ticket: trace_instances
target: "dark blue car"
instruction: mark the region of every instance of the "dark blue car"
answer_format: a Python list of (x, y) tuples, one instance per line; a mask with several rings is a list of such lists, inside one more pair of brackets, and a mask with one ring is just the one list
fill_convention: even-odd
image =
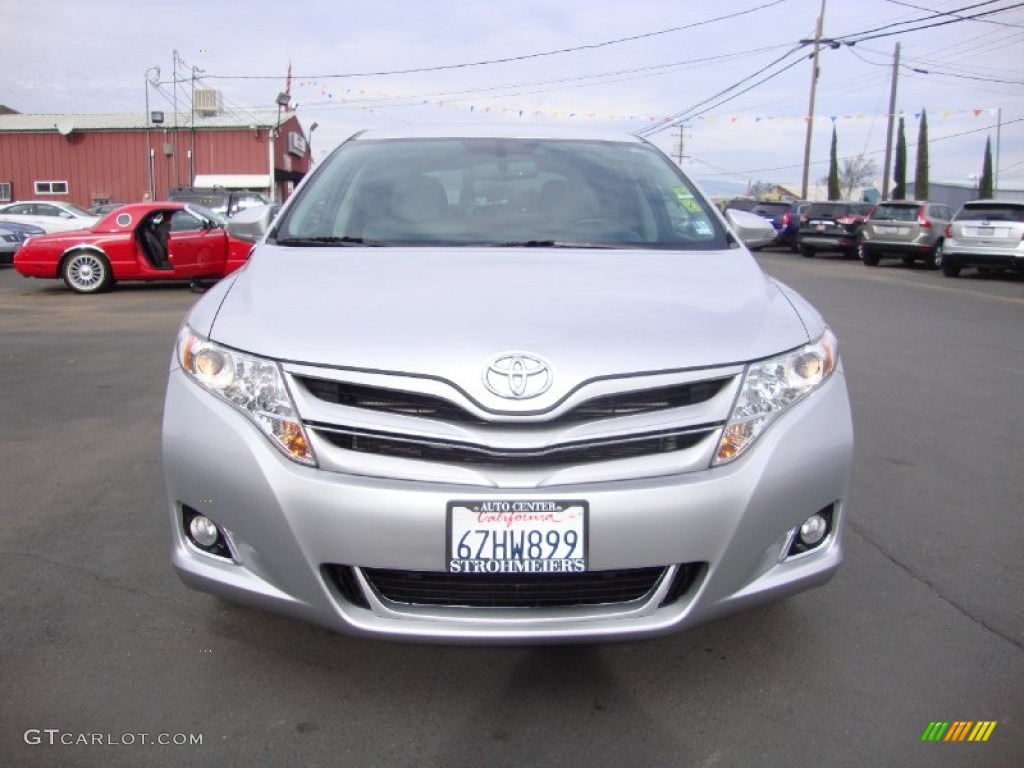
[(35, 225), (11, 222), (0, 218), (0, 264), (12, 264), (14, 254), (23, 242), (29, 237), (35, 235), (45, 234), (45, 230)]
[(776, 241), (771, 245), (780, 246), (788, 246), (792, 252), (797, 252), (797, 236), (800, 226), (800, 216), (810, 204), (806, 201), (761, 201), (750, 211), (770, 220), (777, 233)]

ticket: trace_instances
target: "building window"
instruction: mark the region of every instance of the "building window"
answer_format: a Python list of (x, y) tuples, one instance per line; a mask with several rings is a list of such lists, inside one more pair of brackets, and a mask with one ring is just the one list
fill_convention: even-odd
[(68, 194), (68, 183), (65, 181), (34, 181), (35, 191), (36, 195), (57, 195)]
[(12, 195), (12, 182), (0, 182), (0, 202), (11, 202), (13, 198)]

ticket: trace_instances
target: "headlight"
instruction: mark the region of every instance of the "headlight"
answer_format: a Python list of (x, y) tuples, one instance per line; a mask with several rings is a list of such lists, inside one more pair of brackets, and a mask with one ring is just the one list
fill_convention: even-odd
[(821, 386), (834, 372), (838, 360), (837, 340), (828, 328), (816, 342), (784, 355), (750, 364), (746, 369), (740, 391), (727, 422), (712, 465), (724, 464), (741, 456), (775, 418), (801, 399)]
[(315, 458), (286, 386), (281, 370), (276, 362), (228, 349), (196, 334), (185, 325), (178, 335), (177, 360), (186, 374), (206, 390), (228, 402), (244, 414), (289, 458), (308, 465), (315, 465)]

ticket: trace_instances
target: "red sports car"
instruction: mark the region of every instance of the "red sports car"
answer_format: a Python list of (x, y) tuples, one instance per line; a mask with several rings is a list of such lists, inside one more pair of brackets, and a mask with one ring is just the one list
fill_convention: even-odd
[(169, 202), (126, 205), (111, 212), (90, 229), (33, 236), (20, 247), (14, 258), (14, 268), (24, 276), (63, 280), (71, 290), (81, 293), (98, 293), (119, 280), (179, 280), (220, 279), (242, 266), (247, 260), (252, 244), (230, 237), (225, 230), (225, 218), (198, 205)]

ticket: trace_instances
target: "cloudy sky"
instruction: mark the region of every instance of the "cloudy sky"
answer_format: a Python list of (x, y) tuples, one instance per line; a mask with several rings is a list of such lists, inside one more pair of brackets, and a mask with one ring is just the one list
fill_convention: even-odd
[[(676, 156), (682, 124), (685, 170), (710, 186), (719, 181), (781, 183), (799, 191), (811, 76), (810, 45), (823, 0), (724, 0), (714, 3), (680, 0), (383, 0), (352, 2), (178, 0), (158, 5), (127, 0), (49, 0), (44, 6), (24, 0), (2, 0), (5, 42), (0, 51), (0, 103), (24, 113), (92, 113), (144, 111), (147, 69), (159, 66), (161, 86), (150, 89), (151, 107), (170, 111), (175, 52), (179, 55), (179, 103), (187, 104), (194, 67), (201, 71), (199, 86), (221, 89), (230, 110), (273, 109), (291, 62), (291, 95), (304, 128), (319, 124), (312, 138), (316, 158), (361, 128), (400, 123), (490, 121), (594, 124), (644, 132), (664, 150)], [(932, 180), (966, 181), (980, 171), (987, 137), (995, 149), (1000, 118), (1000, 180), (1024, 182), (1024, 3), (1013, 0), (826, 0), (823, 37), (837, 42), (822, 49), (810, 172), (812, 182), (826, 173), (832, 127), (837, 130), (840, 156), (866, 155), (882, 168), (894, 48), (902, 46), (896, 104), (905, 117), (907, 144), (916, 143), (920, 110), (927, 109)], [(911, 145), (907, 160), (912, 181), (915, 151)]]

